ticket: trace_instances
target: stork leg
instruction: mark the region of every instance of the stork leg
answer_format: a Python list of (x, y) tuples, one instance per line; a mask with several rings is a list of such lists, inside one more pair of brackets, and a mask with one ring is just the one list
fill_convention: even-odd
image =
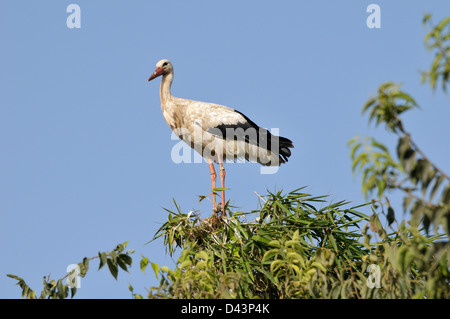
[[(221, 188), (224, 189), (225, 187), (225, 175), (226, 175), (224, 167), (222, 163), (222, 162), (219, 163), (220, 167), (220, 172), (221, 184)], [(226, 217), (225, 204), (225, 190), (222, 190), (222, 207), (223, 211), (222, 216)]]
[[(211, 160), (208, 160), (209, 164), (209, 167), (211, 175), (212, 189), (213, 190), (216, 188), (216, 174), (213, 163)], [(216, 214), (217, 208), (215, 193), (214, 191), (212, 192), (213, 204), (213, 210), (214, 214)]]
[(225, 189), (224, 191), (225, 185), (225, 176), (226, 174), (225, 169), (222, 162), (222, 159), (219, 153), (218, 154), (218, 160), (220, 168), (220, 174), (222, 193), (222, 208), (223, 212), (222, 213), (222, 217), (226, 217), (225, 202)]

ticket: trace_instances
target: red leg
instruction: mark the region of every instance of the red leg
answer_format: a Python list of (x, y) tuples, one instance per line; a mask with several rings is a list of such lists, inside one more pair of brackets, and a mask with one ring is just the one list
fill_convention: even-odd
[[(211, 160), (207, 160), (209, 161), (209, 167), (211, 175), (212, 189), (216, 188), (216, 174), (213, 163)], [(212, 195), (213, 199), (213, 211), (216, 215), (216, 210), (217, 206), (216, 201), (215, 194), (214, 191)]]
[[(220, 168), (221, 187), (223, 190), (225, 187), (225, 174), (226, 176), (224, 165), (223, 167), (222, 159), (219, 153), (217, 153), (218, 155), (218, 160)], [(222, 216), (226, 217), (225, 202), (225, 192), (226, 191), (222, 190), (222, 209), (223, 211)]]
[[(220, 167), (220, 172), (221, 184), (221, 188), (225, 188), (225, 175), (226, 175), (224, 167), (222, 163), (219, 163)], [(222, 202), (223, 216), (226, 217), (225, 204), (225, 190), (222, 190)]]

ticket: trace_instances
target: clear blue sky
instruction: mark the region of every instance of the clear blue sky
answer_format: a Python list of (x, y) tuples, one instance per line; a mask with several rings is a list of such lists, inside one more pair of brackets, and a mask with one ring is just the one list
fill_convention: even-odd
[[(172, 92), (175, 96), (222, 104), (235, 108), (266, 128), (279, 128), (281, 134), (296, 144), (290, 162), (273, 175), (261, 175), (257, 164), (227, 164), (227, 195), (233, 205), (247, 211), (258, 207), (258, 194), (280, 189), (288, 191), (304, 186), (314, 195), (330, 194), (330, 201), (350, 200), (356, 205), (365, 202), (360, 186), (360, 178), (352, 176), (347, 141), (357, 134), (374, 136), (394, 149), (397, 137), (386, 134), (384, 128), (369, 127), (361, 112), (362, 105), (382, 82), (391, 81), (403, 82), (403, 89), (415, 97), (422, 108), (405, 115), (404, 124), (424, 151), (445, 171), (449, 171), (448, 122), (450, 115), (447, 97), (439, 91), (433, 94), (428, 86), (420, 84), (419, 70), (429, 68), (432, 57), (423, 46), (424, 29), (421, 22), (424, 12), (432, 13), (436, 22), (450, 12), (450, 1), (102, 1), (8, 1), (3, 1), (0, 16), (0, 240), (2, 247), (0, 270), (0, 298), (20, 298), (20, 290), (6, 274), (11, 273), (21, 276), (39, 293), (42, 286), (42, 277), (50, 274), (55, 280), (65, 275), (66, 267), (125, 241), (136, 250), (131, 274), (120, 272), (117, 283), (107, 271), (96, 272), (96, 261), (76, 294), (81, 298), (129, 298), (128, 283), (139, 293), (146, 294), (145, 287), (158, 284), (151, 269), (141, 275), (138, 265), (141, 254), (161, 265), (173, 266), (160, 241), (145, 245), (167, 217), (162, 207), (173, 209), (172, 197), (179, 202), (183, 211), (199, 210), (204, 218), (210, 215), (211, 205), (207, 200), (199, 204), (197, 196), (210, 193), (210, 177), (207, 164), (175, 164), (171, 159), (171, 149), (176, 144), (161, 114), (159, 96), (159, 80), (146, 82), (159, 59), (168, 58), (174, 63), (175, 77)], [(67, 5), (77, 3), (81, 9), (81, 29), (70, 29), (66, 27)], [(368, 29), (366, 8), (372, 2), (381, 6), (381, 29)]]

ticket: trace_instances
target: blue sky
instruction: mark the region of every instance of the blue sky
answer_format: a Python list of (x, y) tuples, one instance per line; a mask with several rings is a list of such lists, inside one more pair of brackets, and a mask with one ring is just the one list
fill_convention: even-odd
[[(159, 80), (146, 82), (159, 59), (168, 58), (174, 63), (175, 77), (171, 93), (176, 96), (221, 104), (238, 109), (264, 128), (279, 128), (281, 135), (291, 139), (296, 145), (288, 164), (281, 167), (277, 174), (262, 175), (257, 164), (227, 164), (227, 195), (233, 205), (245, 211), (258, 208), (258, 194), (281, 189), (288, 191), (304, 186), (309, 193), (316, 195), (330, 194), (329, 201), (350, 200), (356, 205), (365, 202), (358, 177), (352, 177), (347, 141), (357, 134), (374, 136), (394, 150), (397, 137), (368, 125), (366, 116), (361, 115), (361, 107), (383, 81), (397, 81), (418, 101), (422, 108), (404, 115), (404, 124), (424, 152), (444, 171), (449, 171), (450, 149), (446, 146), (450, 113), (447, 97), (439, 90), (433, 94), (427, 85), (421, 85), (419, 71), (429, 68), (432, 58), (423, 45), (425, 31), (420, 21), (426, 11), (432, 13), (435, 22), (450, 12), (450, 1), (185, 1), (7, 1), (2, 2), (0, 14), (0, 217), (0, 239), (3, 244), (0, 268), (0, 298), (20, 298), (20, 290), (6, 274), (11, 273), (21, 276), (39, 293), (42, 286), (42, 277), (50, 274), (54, 280), (64, 276), (67, 266), (110, 249), (125, 241), (136, 251), (130, 275), (122, 272), (116, 282), (106, 269), (96, 273), (96, 261), (76, 294), (81, 298), (129, 298), (128, 283), (139, 293), (146, 294), (145, 287), (158, 284), (151, 269), (142, 275), (137, 264), (141, 254), (161, 265), (173, 266), (160, 241), (145, 245), (168, 216), (162, 208), (174, 209), (173, 197), (184, 211), (199, 210), (203, 217), (210, 216), (211, 204), (207, 201), (198, 204), (198, 196), (210, 193), (210, 177), (207, 163), (175, 164), (171, 159), (171, 149), (176, 144), (161, 114), (159, 98)], [(381, 7), (381, 29), (368, 29), (366, 6), (375, 2)], [(81, 7), (81, 29), (68, 29), (66, 7), (73, 2)]]

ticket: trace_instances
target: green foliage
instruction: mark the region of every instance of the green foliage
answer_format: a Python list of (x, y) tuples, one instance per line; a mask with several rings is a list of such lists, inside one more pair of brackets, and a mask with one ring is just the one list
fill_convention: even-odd
[[(231, 214), (229, 220), (209, 219), (202, 220), (195, 214), (183, 214), (177, 205), (177, 213), (169, 212), (169, 220), (155, 233), (155, 238), (164, 237), (164, 243), (172, 256), (178, 246), (183, 249), (174, 270), (157, 266), (153, 268), (160, 281), (159, 287), (150, 287), (149, 298), (405, 298), (450, 298), (449, 271), (449, 243), (441, 232), (441, 228), (450, 235), (450, 178), (427, 157), (414, 141), (401, 120), (404, 112), (418, 108), (418, 103), (395, 82), (380, 84), (376, 95), (368, 100), (363, 107), (363, 113), (369, 113), (369, 121), (378, 125), (383, 123), (388, 131), (398, 135), (395, 159), (388, 148), (374, 138), (354, 138), (350, 142), (353, 173), (362, 173), (362, 188), (366, 197), (376, 194), (370, 217), (356, 211), (356, 208), (342, 209), (343, 202), (318, 208), (313, 205), (318, 202), (323, 203), (323, 197), (312, 197), (297, 190), (287, 194), (270, 194), (260, 210), (252, 212), (257, 218), (251, 222), (244, 221), (248, 214), (242, 213)], [(439, 79), (444, 90), (449, 79), (450, 67), (449, 56), (450, 18), (444, 19), (435, 26), (430, 22), (432, 16), (428, 15), (423, 19), (433, 27), (425, 39), (426, 47), (435, 54), (430, 70), (422, 73), (422, 82), (428, 81), (434, 91)], [(390, 204), (386, 193), (399, 190), (404, 196), (403, 209), (410, 212), (411, 220), (397, 224), (394, 209)], [(383, 228), (377, 209), (386, 217), (387, 227)], [(370, 284), (374, 277), (379, 280), (379, 289)], [(357, 225), (364, 222), (364, 228), (360, 232)], [(431, 224), (435, 235), (428, 235)]]
[[(348, 203), (342, 202), (325, 205), (324, 196), (316, 197), (303, 193), (299, 189), (287, 194), (269, 192), (261, 209), (250, 213), (232, 212), (229, 219), (206, 218), (202, 220), (198, 215), (169, 212), (168, 220), (154, 236), (164, 238), (165, 245), (173, 248), (167, 249), (172, 253), (178, 248), (182, 249), (174, 269), (152, 264), (155, 275), (160, 279), (159, 286), (149, 288), (148, 298), (392, 298), (423, 297), (450, 298), (448, 267), (448, 244), (443, 245), (436, 242), (437, 237), (424, 237), (415, 226), (407, 227), (403, 224), (389, 235), (382, 227), (376, 214), (370, 218), (357, 210), (363, 206), (344, 208)], [(381, 268), (381, 288), (370, 288), (367, 283), (369, 274), (368, 267), (373, 263)], [(245, 220), (251, 216), (255, 217), (250, 223)], [(137, 298), (144, 298), (138, 294), (132, 294)], [(363, 229), (358, 228), (365, 222)]]
[[(408, 94), (400, 89), (400, 85), (390, 82), (380, 85), (377, 95), (369, 99), (363, 107), (363, 113), (369, 112), (369, 121), (375, 121), (377, 125), (384, 123), (388, 131), (398, 134), (398, 140), (396, 150), (397, 159), (393, 159), (387, 147), (372, 138), (354, 138), (347, 143), (351, 147), (352, 171), (362, 173), (362, 189), (366, 197), (376, 192), (378, 201), (389, 191), (397, 190), (403, 193), (403, 210), (411, 212), (412, 220), (415, 224), (423, 223), (427, 232), (433, 224), (433, 232), (439, 232), (441, 228), (450, 235), (450, 177), (429, 159), (413, 140), (411, 134), (407, 132), (400, 117), (402, 113), (418, 106), (415, 100)], [(441, 78), (445, 90), (450, 70), (449, 47), (448, 42), (450, 38), (450, 18), (444, 19), (426, 35), (425, 42), (428, 49), (437, 51), (431, 70), (423, 73), (423, 79), (429, 79), (431, 87), (435, 90), (437, 78)], [(424, 23), (428, 23), (432, 17), (428, 14), (424, 19)], [(388, 204), (391, 217), (394, 209)]]
[[(450, 264), (449, 243), (442, 240), (445, 236), (424, 236), (416, 226), (407, 226), (403, 220), (396, 231), (388, 234), (379, 221), (377, 214), (374, 214), (371, 219), (370, 228), (367, 224), (363, 230), (365, 247), (371, 247), (371, 253), (362, 260), (368, 259), (380, 267), (380, 282), (381, 287), (377, 292), (377, 298), (412, 298), (417, 299), (430, 298), (442, 298), (446, 299), (450, 297), (450, 283), (449, 268)], [(373, 237), (377, 239), (376, 243), (368, 244)], [(373, 233), (369, 233), (369, 227)]]
[(390, 188), (395, 185), (398, 179), (403, 173), (402, 166), (392, 158), (387, 148), (382, 144), (378, 142), (373, 138), (369, 137), (361, 138), (358, 136), (349, 141), (348, 146), (351, 146), (352, 170), (353, 172), (362, 173), (362, 189), (367, 199), (368, 196), (376, 191), (378, 198), (381, 198), (386, 188)]
[(426, 14), (423, 20), (423, 25), (428, 25), (432, 29), (425, 35), (425, 46), (430, 52), (434, 52), (434, 58), (430, 70), (422, 72), (422, 83), (428, 81), (432, 89), (435, 90), (439, 79), (441, 79), (442, 89), (446, 92), (447, 82), (449, 81), (450, 71), (450, 17), (445, 18), (436, 25), (431, 22), (431, 14)]
[(415, 100), (408, 94), (400, 90), (400, 85), (393, 82), (387, 82), (379, 86), (377, 96), (369, 99), (363, 107), (362, 112), (370, 111), (369, 117), (369, 121), (375, 121), (377, 125), (381, 123), (385, 123), (387, 129), (393, 132), (397, 132), (402, 130), (402, 124), (399, 118), (399, 115), (406, 111), (418, 106)]
[[(85, 277), (89, 269), (90, 260), (99, 259), (99, 270), (106, 264), (107, 264), (111, 274), (117, 280), (119, 266), (123, 271), (128, 271), (132, 263), (132, 259), (130, 255), (134, 252), (131, 250), (125, 251), (128, 242), (122, 244), (119, 244), (112, 250), (108, 252), (99, 252), (98, 255), (90, 258), (85, 257), (78, 265), (78, 267), (74, 269), (69, 273), (56, 281), (55, 280), (45, 276), (43, 278), (43, 288), (39, 297), (39, 299), (64, 299), (69, 297), (69, 291), (70, 293), (70, 299), (74, 297), (77, 291), (76, 284), (76, 276)], [(22, 298), (32, 299), (36, 299), (36, 292), (30, 288), (22, 278), (11, 274), (6, 275), (13, 279), (17, 280), (17, 284), (22, 290)]]
[[(350, 142), (353, 172), (362, 173), (362, 189), (367, 198), (376, 192), (376, 200), (372, 200), (371, 216), (362, 213), (358, 209), (369, 208), (369, 204), (346, 208), (349, 202), (325, 203), (325, 196), (311, 196), (298, 189), (286, 194), (279, 192), (260, 197), (263, 202), (260, 209), (247, 213), (229, 211), (230, 219), (213, 217), (202, 219), (195, 212), (183, 213), (176, 202), (176, 212), (168, 211), (168, 219), (156, 233), (151, 241), (162, 237), (164, 245), (171, 256), (181, 249), (174, 269), (151, 262), (149, 258), (142, 256), (139, 267), (143, 273), (150, 266), (159, 282), (157, 287), (149, 287), (148, 298), (353, 298), (361, 299), (378, 298), (396, 299), (401, 298), (450, 298), (450, 246), (447, 235), (440, 233), (440, 226), (450, 235), (450, 177), (435, 165), (421, 150), (406, 130), (400, 117), (405, 112), (419, 107), (416, 101), (396, 83), (388, 82), (379, 86), (376, 96), (369, 99), (363, 107), (363, 113), (369, 112), (369, 120), (379, 124), (384, 123), (388, 131), (398, 135), (395, 159), (388, 148), (373, 138), (354, 138)], [(425, 15), (423, 22), (433, 28), (425, 37), (425, 46), (435, 54), (430, 70), (422, 73), (422, 82), (428, 81), (434, 91), (440, 79), (445, 92), (450, 72), (450, 17), (435, 25), (431, 24), (431, 15)], [(93, 259), (99, 259), (99, 269), (107, 265), (112, 276), (117, 279), (119, 268), (128, 271), (132, 263), (131, 251), (125, 252), (127, 242), (108, 252), (99, 252), (98, 256), (82, 259), (77, 268), (81, 277), (85, 276)], [(38, 298), (63, 299), (76, 294), (74, 271), (57, 280), (43, 277), (43, 290)], [(400, 191), (403, 195), (403, 209), (410, 212), (411, 220), (397, 223), (394, 210), (386, 196), (389, 191)], [(36, 294), (21, 277), (10, 274), (22, 291), (22, 298), (36, 299)], [(129, 285), (132, 297), (138, 299), (144, 298)], [(385, 215), (388, 224), (383, 227), (379, 214)], [(431, 236), (429, 231), (432, 224), (434, 232)]]

